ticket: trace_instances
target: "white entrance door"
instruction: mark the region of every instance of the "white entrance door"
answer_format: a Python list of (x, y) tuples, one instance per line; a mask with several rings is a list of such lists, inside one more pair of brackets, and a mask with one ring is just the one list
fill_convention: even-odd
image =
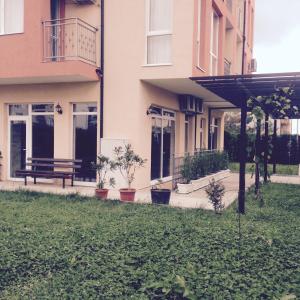
[(9, 139), (8, 172), (8, 178), (12, 180), (21, 180), (15, 175), (15, 171), (26, 168), (26, 163), (27, 159), (31, 154), (31, 137), (28, 117), (20, 116), (11, 116), (9, 119)]

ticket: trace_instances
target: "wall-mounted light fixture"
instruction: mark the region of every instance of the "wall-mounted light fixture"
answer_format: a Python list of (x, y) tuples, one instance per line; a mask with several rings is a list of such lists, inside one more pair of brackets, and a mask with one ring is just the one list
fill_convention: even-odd
[(60, 104), (58, 103), (55, 107), (56, 111), (58, 114), (62, 114), (63, 112), (63, 110)]

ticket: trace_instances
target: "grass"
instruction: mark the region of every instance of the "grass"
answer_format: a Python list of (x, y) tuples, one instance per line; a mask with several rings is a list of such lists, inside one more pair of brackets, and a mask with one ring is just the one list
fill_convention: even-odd
[(280, 299), (286, 295), (294, 295), (300, 298), (300, 187), (291, 185), (269, 184), (262, 189), (265, 204), (262, 208), (250, 194), (247, 200), (247, 214), (241, 218), (242, 240), (238, 239), (238, 224), (234, 206), (221, 215), (199, 210), (184, 210), (158, 206), (124, 204), (116, 202), (103, 202), (74, 195), (70, 196), (55, 196), (43, 194), (18, 192), (0, 192), (0, 298), (5, 299)]
[[(276, 170), (278, 175), (298, 175), (298, 170), (299, 166), (297, 165), (286, 165), (278, 164)], [(233, 172), (239, 172), (239, 163), (233, 162), (232, 161), (229, 165), (229, 169)], [(248, 173), (252, 173), (253, 171), (253, 164), (249, 163), (247, 163), (246, 168), (246, 172)], [(274, 165), (270, 164), (269, 163), (268, 167), (269, 172), (272, 176), (273, 172), (273, 166)]]

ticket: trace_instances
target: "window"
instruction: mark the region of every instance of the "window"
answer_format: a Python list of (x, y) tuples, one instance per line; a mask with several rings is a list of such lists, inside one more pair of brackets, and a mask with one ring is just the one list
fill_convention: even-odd
[(167, 64), (171, 63), (171, 54), (172, 32), (172, 4), (173, 0), (147, 0), (148, 7), (147, 22), (147, 64)]
[(218, 118), (213, 118), (211, 126), (211, 143), (210, 148), (211, 150), (215, 150), (218, 149), (218, 143), (219, 133), (219, 129), (220, 119)]
[(91, 167), (91, 163), (95, 162), (97, 154), (97, 103), (77, 103), (73, 105), (73, 154), (75, 159), (82, 159), (82, 166), (76, 175), (76, 180), (84, 182), (96, 182), (96, 173)]
[(186, 114), (185, 119), (185, 153), (186, 155), (189, 151), (189, 118)]
[(24, 30), (24, 0), (0, 0), (0, 35), (18, 33), (22, 33)]
[(198, 5), (197, 12), (198, 10), (197, 23), (197, 67), (200, 68), (201, 68), (202, 61), (201, 44), (201, 39), (202, 21), (202, 0), (198, 0), (197, 5)]
[(200, 149), (204, 149), (205, 147), (204, 139), (205, 125), (205, 120), (206, 119), (202, 118), (200, 120)]
[(171, 111), (160, 109), (156, 109), (157, 113), (152, 114), (152, 131), (151, 154), (151, 180), (153, 180), (168, 177), (172, 175), (172, 160), (174, 155), (175, 147), (175, 113)]
[(211, 27), (211, 38), (210, 57), (210, 75), (212, 75), (213, 76), (218, 74), (218, 57), (219, 37), (219, 17), (215, 11), (214, 10), (212, 14)]
[[(26, 161), (28, 157), (49, 158), (53, 158), (54, 154), (54, 104), (12, 104), (8, 106), (9, 120), (9, 142), (10, 148), (9, 153), (10, 157), (9, 172), (9, 176), (12, 178), (16, 177), (15, 171), (26, 167)], [(49, 167), (41, 167), (40, 169), (50, 170)]]

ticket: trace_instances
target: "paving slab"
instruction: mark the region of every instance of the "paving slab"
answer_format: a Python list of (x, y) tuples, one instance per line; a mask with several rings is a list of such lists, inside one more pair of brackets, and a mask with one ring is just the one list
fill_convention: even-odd
[[(30, 181), (26, 187), (23, 182), (5, 181), (0, 183), (0, 190), (5, 190), (12, 191), (21, 190), (41, 192), (46, 193), (67, 195), (76, 193), (83, 196), (94, 196), (95, 191), (94, 187), (77, 186), (71, 187), (68, 186), (64, 189), (60, 186), (54, 184), (44, 183), (39, 183), (35, 185)], [(207, 196), (204, 188), (189, 194), (179, 194), (175, 192), (171, 192), (170, 207), (187, 208), (214, 210)], [(225, 185), (225, 193), (223, 200), (225, 207), (229, 206), (238, 198), (238, 190), (239, 174), (233, 173), (228, 177), (220, 181)], [(145, 203), (143, 204), (151, 203), (151, 194), (150, 189), (139, 191), (137, 191), (135, 203)], [(110, 190), (108, 197), (111, 199), (119, 199), (119, 192), (116, 190)], [(250, 175), (246, 175), (246, 188), (248, 188), (254, 183), (254, 179)]]

